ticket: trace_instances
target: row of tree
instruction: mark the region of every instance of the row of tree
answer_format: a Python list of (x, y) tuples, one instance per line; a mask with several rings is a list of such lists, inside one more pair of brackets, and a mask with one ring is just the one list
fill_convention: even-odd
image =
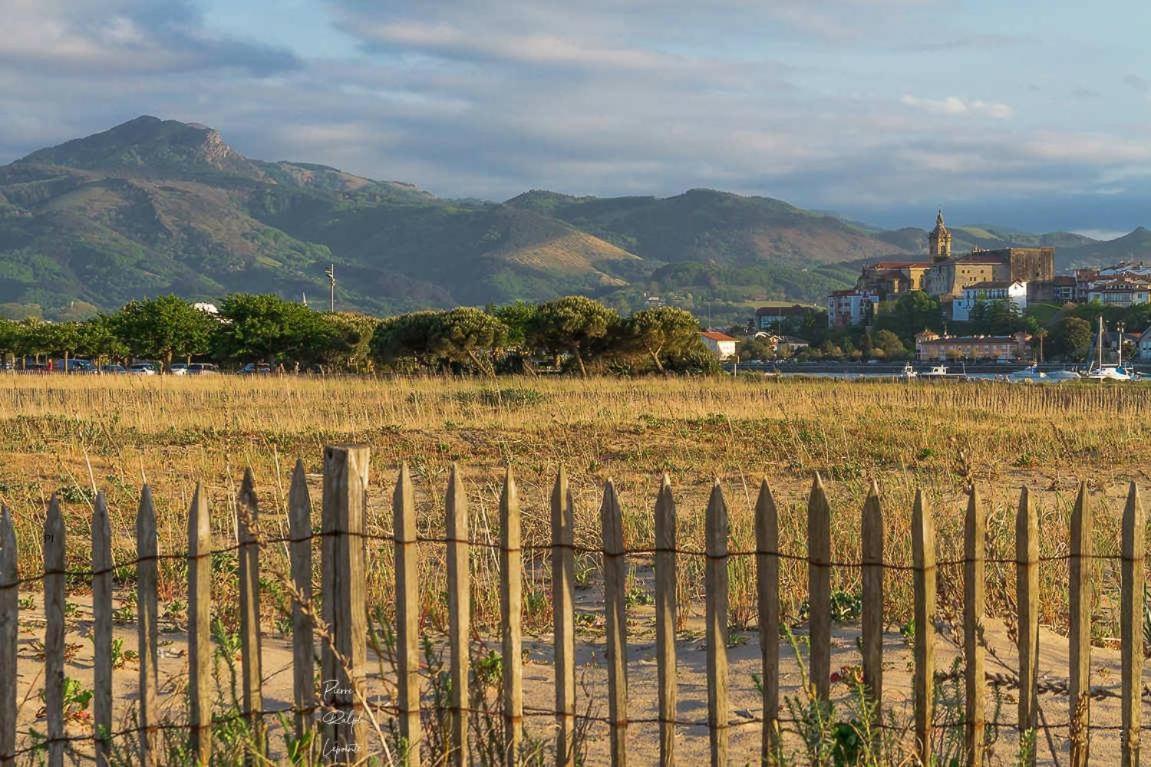
[(136, 359), (156, 360), (170, 366), (174, 360), (205, 359), (227, 363), (266, 360), (292, 361), (307, 365), (333, 365), (354, 368), (366, 363), (368, 344), (377, 319), (355, 314), (323, 314), (271, 295), (235, 294), (224, 300), (217, 314), (202, 310), (175, 295), (129, 303), (119, 311), (87, 320), (53, 323), (35, 319), (0, 321), (0, 352), (20, 358), (87, 357), (103, 362)]
[(588, 297), (571, 296), (536, 305), (521, 302), (485, 310), (474, 308), (404, 314), (382, 320), (372, 337), (371, 352), (380, 364), (399, 369), (465, 370), (487, 374), (535, 370), (535, 359), (544, 358), (560, 369), (569, 367), (586, 376), (591, 368), (630, 372), (681, 372), (714, 370), (717, 362), (700, 341), (700, 324), (689, 311), (670, 307), (649, 308), (626, 317)]
[(537, 359), (587, 375), (590, 369), (641, 372), (699, 371), (714, 370), (717, 364), (700, 339), (700, 325), (689, 311), (668, 307), (647, 309), (626, 317), (590, 298), (571, 296), (540, 304), (517, 303), (505, 306), (416, 312), (382, 319), (353, 313), (323, 313), (271, 295), (235, 294), (224, 300), (216, 312), (207, 312), (173, 295), (133, 302), (116, 312), (84, 321), (51, 323), (38, 320), (0, 321), (0, 352), (20, 358), (88, 357), (102, 361), (145, 359), (163, 361), (199, 359), (223, 363), (267, 362), (324, 366), (364, 373), (378, 368), (486, 373), (535, 369)]

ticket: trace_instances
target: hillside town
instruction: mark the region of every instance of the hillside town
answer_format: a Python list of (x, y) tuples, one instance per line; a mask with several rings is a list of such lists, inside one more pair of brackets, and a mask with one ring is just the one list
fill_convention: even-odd
[[(914, 260), (880, 260), (864, 265), (854, 286), (829, 293), (824, 311), (812, 306), (795, 305), (759, 308), (748, 323), (745, 339), (729, 355), (748, 359), (812, 359), (837, 360), (916, 359), (926, 361), (1046, 361), (1084, 362), (1099, 355), (1151, 360), (1151, 264), (1123, 262), (1103, 267), (1079, 268), (1068, 274), (1056, 273), (1054, 247), (1010, 247), (953, 252), (953, 236), (940, 209), (928, 237), (926, 257)], [(724, 358), (723, 349), (714, 347), (713, 351)]]

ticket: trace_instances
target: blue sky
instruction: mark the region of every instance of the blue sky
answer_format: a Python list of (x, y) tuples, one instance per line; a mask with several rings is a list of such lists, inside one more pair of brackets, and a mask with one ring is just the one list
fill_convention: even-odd
[(1151, 11), (1139, 2), (858, 0), (513, 0), (0, 0), (0, 161), (144, 114), (210, 124), (249, 157), (319, 161), (371, 177), (409, 181), (442, 195), (502, 199), (534, 187), (580, 194), (673, 194), (697, 186), (766, 195), (888, 226), (930, 224), (935, 207), (944, 206), (950, 221), (1037, 230), (1124, 231), (1151, 222), (1151, 55), (1145, 42)]

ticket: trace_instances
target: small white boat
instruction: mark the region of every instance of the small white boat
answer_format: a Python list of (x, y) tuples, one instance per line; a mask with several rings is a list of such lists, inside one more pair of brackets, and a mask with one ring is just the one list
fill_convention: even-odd
[(916, 378), (918, 374), (911, 363), (906, 363), (900, 376), (903, 380), (908, 380)]
[(1108, 365), (1096, 366), (1087, 372), (1086, 378), (1093, 380), (1106, 381), (1131, 381), (1136, 380), (1137, 374), (1130, 371), (1120, 365), (1106, 364)]
[(1047, 379), (1047, 374), (1039, 370), (1035, 364), (1027, 368), (1010, 373), (1006, 377), (1009, 382), (1016, 383), (1030, 383), (1045, 382)]
[(922, 374), (925, 377), (946, 377), (950, 375), (946, 366), (941, 364), (934, 366), (928, 371)]

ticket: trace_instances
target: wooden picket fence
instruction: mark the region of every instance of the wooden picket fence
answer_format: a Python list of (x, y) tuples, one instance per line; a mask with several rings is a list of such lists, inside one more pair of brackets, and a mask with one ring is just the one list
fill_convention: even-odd
[[(667, 766), (676, 763), (677, 720), (676, 569), (678, 555), (705, 555), (707, 722), (711, 765), (729, 764), (728, 635), (728, 563), (735, 555), (755, 558), (762, 672), (761, 763), (772, 764), (781, 747), (779, 573), (783, 558), (806, 562), (810, 603), (808, 668), (815, 698), (831, 699), (831, 574), (836, 566), (862, 569), (862, 678), (868, 701), (883, 710), (884, 579), (887, 569), (910, 570), (914, 581), (913, 749), (921, 763), (930, 765), (936, 680), (936, 571), (942, 565), (962, 565), (964, 576), (964, 741), (967, 766), (984, 764), (988, 685), (981, 634), (984, 621), (985, 509), (977, 489), (969, 491), (962, 560), (937, 562), (934, 518), (920, 492), (912, 513), (912, 565), (895, 565), (885, 559), (883, 509), (874, 483), (861, 512), (861, 562), (832, 560), (829, 500), (817, 475), (808, 498), (808, 551), (802, 556), (780, 552), (778, 508), (765, 479), (755, 502), (755, 551), (730, 551), (728, 510), (719, 482), (713, 486), (706, 512), (706, 550), (688, 552), (677, 545), (675, 501), (666, 475), (655, 502), (655, 548), (626, 550), (619, 498), (611, 481), (605, 484), (601, 509), (602, 549), (576, 546), (574, 503), (562, 468), (550, 496), (552, 540), (542, 547), (521, 544), (520, 502), (511, 470), (506, 472), (500, 500), (501, 710), (508, 764), (518, 763), (524, 716), (521, 616), (522, 557), (525, 548), (549, 549), (554, 617), (553, 639), (555, 752), (559, 767), (574, 767), (577, 724), (574, 557), (578, 551), (602, 554), (610, 764), (626, 764), (629, 735), (625, 580), (629, 553), (654, 557), (659, 760)], [(320, 737), (327, 763), (350, 763), (369, 753), (379, 713), (388, 715), (407, 747), (401, 758), (409, 765), (421, 764), (420, 603), (417, 572), (420, 542), (446, 545), (450, 698), (448, 702), (450, 765), (469, 765), (470, 548), (491, 544), (470, 540), (465, 486), (455, 466), (446, 492), (446, 537), (437, 540), (419, 536), (412, 478), (406, 464), (400, 470), (393, 497), (394, 530), (388, 537), (395, 550), (397, 700), (390, 710), (367, 703), (366, 674), (368, 631), (364, 588), (369, 451), (365, 446), (328, 446), (323, 451), (322, 528), (315, 534), (303, 464), (296, 463), (288, 499), (289, 537), (276, 539), (261, 535), (252, 475), (245, 472), (240, 491), (236, 552), (239, 558), (240, 658), (243, 715), (251, 721), (254, 750), (267, 749), (262, 684), (259, 572), (261, 546), (288, 544), (291, 570), (294, 704), (290, 709), (296, 738)], [(94, 500), (91, 572), (67, 570), (60, 503), (51, 499), (44, 530), (44, 573), (19, 579), (13, 522), (6, 507), (0, 514), (0, 764), (45, 747), (50, 767), (61, 765), (78, 738), (66, 734), (63, 710), (66, 579), (82, 574), (91, 578), (94, 621), (94, 734), (84, 739), (99, 765), (106, 764), (113, 738), (138, 735), (138, 761), (145, 766), (162, 759), (158, 734), (170, 725), (159, 717), (157, 563), (162, 558), (186, 558), (188, 565), (187, 741), (195, 762), (207, 765), (212, 748), (213, 696), (209, 687), (211, 658), (211, 534), (206, 494), (197, 486), (189, 511), (187, 551), (179, 555), (158, 553), (153, 499), (144, 486), (136, 520), (136, 596), (139, 660), (137, 729), (113, 731), (112, 639), (113, 571), (108, 511), (102, 494)], [(1144, 516), (1134, 482), (1123, 513), (1121, 550), (1122, 764), (1139, 764), (1143, 662)], [(1071, 522), (1069, 674), (1071, 765), (1087, 766), (1090, 743), (1090, 685), (1093, 511), (1081, 485)], [(1018, 652), (1018, 720), (1020, 732), (1038, 729), (1039, 534), (1034, 500), (1024, 488), (1017, 508), (1015, 560)], [(17, 743), (17, 673), (18, 587), (41, 580), (45, 597), (44, 691), (47, 740), (31, 748)], [(318, 600), (312, 589), (313, 542), (319, 538), (322, 575)], [(334, 680), (322, 693), (317, 689), (315, 659), (318, 639), (322, 680)]]

